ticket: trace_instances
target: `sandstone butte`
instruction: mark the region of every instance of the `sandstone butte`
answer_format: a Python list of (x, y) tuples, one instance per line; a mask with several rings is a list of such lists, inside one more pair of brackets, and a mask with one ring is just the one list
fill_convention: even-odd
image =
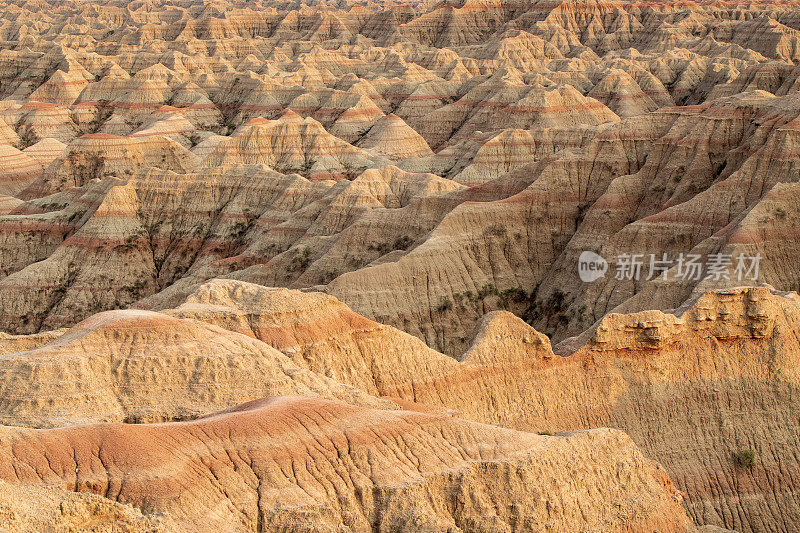
[[(0, 531), (720, 531), (800, 531), (798, 423), (800, 152), (800, 7), (794, 0), (638, 0), (272, 1), (0, 0), (0, 459)], [(750, 279), (661, 276), (581, 282), (575, 265), (584, 250), (612, 259), (622, 254), (760, 255), (760, 271)]]

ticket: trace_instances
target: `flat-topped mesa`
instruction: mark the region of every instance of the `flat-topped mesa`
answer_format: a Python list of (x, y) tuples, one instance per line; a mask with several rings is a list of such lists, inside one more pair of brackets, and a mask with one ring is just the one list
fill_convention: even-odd
[(744, 287), (712, 291), (701, 296), (696, 303), (679, 317), (659, 311), (647, 311), (625, 315), (617, 314), (608, 315), (601, 320), (589, 345), (594, 351), (619, 350), (654, 350), (676, 342), (688, 342), (692, 339), (762, 339), (771, 335), (779, 317), (787, 318), (787, 300), (797, 302), (797, 294), (777, 293), (769, 287)]
[(370, 530), (419, 531), (475, 531), (546, 528), (555, 530), (688, 531), (692, 527), (680, 505), (681, 497), (659, 464), (644, 457), (626, 435), (618, 430), (598, 429), (545, 437), (466, 421), (445, 415), (366, 409), (338, 402), (304, 397), (279, 397), (251, 402), (195, 421), (148, 425), (102, 424), (47, 430), (0, 427), (0, 483), (59, 486), (100, 495), (138, 507), (149, 515), (167, 514), (181, 531), (366, 531)]

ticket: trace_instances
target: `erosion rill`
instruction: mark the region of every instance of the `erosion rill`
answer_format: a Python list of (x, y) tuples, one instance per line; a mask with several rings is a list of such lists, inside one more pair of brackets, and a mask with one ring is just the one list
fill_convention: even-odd
[(800, 5), (793, 1), (540, 0), (230, 1), (0, 0), (0, 532), (525, 532), (800, 531), (800, 239)]

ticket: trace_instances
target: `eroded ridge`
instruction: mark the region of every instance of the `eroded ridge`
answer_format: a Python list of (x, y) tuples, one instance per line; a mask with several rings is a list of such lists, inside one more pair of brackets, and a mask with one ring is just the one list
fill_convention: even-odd
[[(50, 344), (0, 357), (0, 369), (10, 385), (1, 404), (6, 424), (56, 426), (86, 420), (172, 420), (177, 407), (194, 417), (217, 410), (224, 403), (257, 399), (265, 390), (309, 393), (393, 411), (404, 409), (457, 417), (519, 430), (550, 433), (599, 427), (623, 429), (646, 455), (660, 462), (686, 497), (684, 503), (695, 523), (758, 531), (765, 525), (788, 528), (796, 513), (796, 428), (800, 310), (797, 296), (765, 287), (728, 289), (708, 293), (680, 315), (652, 311), (627, 315), (608, 315), (583, 347), (568, 356), (554, 354), (548, 339), (509, 312), (489, 313), (477, 329), (470, 349), (457, 360), (431, 349), (415, 337), (360, 316), (328, 294), (259, 286), (233, 280), (214, 280), (201, 286), (176, 309), (130, 316), (127, 328), (91, 350), (99, 361), (113, 360), (121, 346), (130, 349), (124, 374), (112, 374), (121, 386), (122, 400), (108, 408), (94, 399), (70, 415), (63, 399), (75, 397), (74, 385), (56, 378), (77, 361), (85, 361), (84, 347), (71, 341), (84, 326), (38, 341)], [(199, 385), (181, 370), (185, 361), (204, 361), (199, 345), (213, 352), (230, 345), (244, 348), (237, 356), (214, 360), (213, 373), (197, 373)], [(253, 385), (239, 377), (236, 392), (203, 396), (200, 390), (227, 391), (231, 377), (256, 364), (271, 366), (282, 365), (283, 370), (269, 381)], [(196, 332), (189, 342), (174, 342), (169, 356), (154, 357), (153, 344), (132, 345), (124, 339), (152, 335), (155, 343), (173, 342), (184, 328)], [(38, 373), (38, 391), (25, 387), (30, 371), (46, 363), (53, 371)], [(735, 457), (745, 450), (754, 452), (752, 464), (742, 465)], [(27, 336), (7, 338), (10, 344), (34, 341)], [(171, 379), (152, 380), (152, 367)], [(123, 386), (127, 383), (147, 383), (147, 387)], [(127, 415), (120, 413), (119, 404), (130, 410)]]
[(659, 465), (643, 457), (627, 436), (618, 431), (603, 429), (546, 437), (468, 422), (443, 415), (363, 409), (337, 402), (298, 397), (280, 397), (255, 402), (191, 422), (143, 425), (93, 425), (43, 431), (4, 427), (0, 433), (0, 478), (18, 484), (44, 484), (81, 492), (91, 492), (140, 507), (150, 514), (168, 513), (182, 530), (321, 531), (353, 530), (472, 531), (499, 528), (524, 531), (543, 527), (637, 531), (686, 531), (689, 523), (679, 504), (680, 497)]

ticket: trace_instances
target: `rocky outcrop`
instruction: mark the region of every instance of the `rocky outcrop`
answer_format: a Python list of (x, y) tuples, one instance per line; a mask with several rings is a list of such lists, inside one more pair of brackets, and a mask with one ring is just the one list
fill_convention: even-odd
[(137, 533), (142, 532), (175, 533), (181, 530), (164, 516), (144, 515), (142, 511), (130, 505), (123, 504), (89, 492), (76, 492), (66, 489), (38, 484), (23, 484), (0, 481), (0, 525), (5, 531), (20, 532), (31, 532), (56, 529), (66, 531), (97, 531), (110, 530)]
[[(521, 7), (482, 1), (450, 6), (316, 6), (319, 12), (287, 6), (216, 6), (203, 15), (177, 3), (161, 8), (126, 7), (133, 15), (115, 18), (96, 5), (78, 24), (64, 22), (85, 8), (71, 5), (35, 11), (11, 5), (16, 17), (3, 26), (0, 152), (8, 164), (0, 172), (0, 194), (29, 202), (4, 201), (0, 221), (0, 253), (3, 276), (27, 269), (23, 279), (0, 280), (0, 311), (6, 331), (22, 333), (73, 324), (97, 310), (128, 306), (173, 306), (205, 280), (226, 275), (273, 285), (308, 287), (333, 282), (329, 290), (364, 315), (400, 327), (453, 356), (466, 350), (470, 333), (486, 311), (510, 309), (560, 342), (596, 323), (605, 313), (677, 308), (708, 287), (690, 283), (618, 283), (607, 278), (588, 287), (575, 282), (575, 260), (587, 247), (608, 256), (638, 252), (703, 253), (738, 251), (740, 244), (719, 242), (719, 230), (738, 222), (780, 182), (792, 182), (797, 109), (793, 71), (794, 16), (790, 6), (770, 2), (748, 5), (655, 3), (650, 10), (635, 2), (536, 2)], [(247, 213), (227, 213), (225, 193), (218, 193), (192, 235), (166, 221), (187, 217), (181, 207), (192, 200), (156, 202), (163, 228), (151, 242), (173, 252), (121, 258), (113, 251), (109, 261), (78, 261), (72, 235), (96, 248), (102, 245), (86, 224), (99, 204), (120, 202), (117, 186), (175, 172), (193, 183), (242, 184), (247, 174), (259, 176), (246, 165), (265, 165), (283, 175), (268, 186), (285, 190), (279, 209), (266, 211), (256, 195), (247, 196)], [(398, 209), (343, 209), (328, 179), (355, 181), (366, 169), (391, 174), (390, 163), (415, 174), (432, 173), (468, 186), (471, 190), (417, 199)], [(766, 254), (762, 280), (784, 290), (796, 290), (790, 266)], [(285, 176), (295, 174), (318, 181), (331, 194), (310, 208), (305, 183)], [(115, 227), (127, 252), (142, 230), (130, 217)], [(129, 193), (123, 211), (149, 211)], [(386, 279), (404, 287), (399, 295), (382, 292)], [(526, 296), (504, 306), (503, 291)], [(19, 293), (34, 288), (30, 302), (20, 302)], [(110, 266), (84, 274), (83, 264)], [(52, 291), (67, 287), (64, 303)], [(229, 225), (218, 216), (242, 217)], [(585, 311), (569, 315), (566, 305)]]
[(275, 120), (253, 119), (247, 122), (228, 139), (222, 140), (203, 161), (202, 166), (209, 168), (234, 164), (265, 164), (281, 172), (287, 173), (297, 171), (321, 179), (347, 174), (351, 179), (367, 168), (375, 165), (369, 154), (330, 134), (318, 122), (311, 118), (304, 119), (291, 110)]
[(356, 144), (360, 147), (385, 156), (393, 160), (403, 160), (413, 157), (423, 157), (433, 155), (432, 151), (423, 137), (409, 126), (399, 117), (393, 114), (389, 114), (376, 122)]
[[(734, 289), (708, 293), (680, 316), (655, 311), (606, 317), (587, 344), (568, 357), (554, 355), (547, 339), (508, 312), (489, 313), (477, 330), (472, 345), (459, 362), (429, 349), (420, 341), (401, 332), (360, 317), (330, 297), (218, 280), (201, 287), (186, 303), (170, 313), (213, 323), (264, 340), (303, 366), (375, 394), (445, 408), (467, 418), (518, 429), (553, 432), (587, 427), (608, 426), (624, 429), (645, 452), (663, 463), (687, 498), (687, 507), (697, 523), (714, 524), (737, 530), (762, 531), (767, 523), (786, 528), (786, 517), (800, 512), (793, 502), (797, 490), (793, 483), (796, 464), (791, 443), (798, 406), (792, 399), (800, 385), (795, 367), (800, 349), (800, 301), (795, 294), (783, 295), (766, 288)], [(752, 450), (754, 463), (743, 465), (736, 457)], [(706, 413), (713, 404), (713, 416)], [(783, 488), (763, 490), (763, 486)], [(748, 487), (742, 499), (742, 486)]]
[[(167, 513), (183, 531), (246, 530), (334, 531), (338, 529), (469, 530), (500, 527), (520, 531), (538, 527), (640, 531), (686, 531), (690, 525), (679, 504), (680, 496), (659, 466), (641, 455), (627, 436), (618, 431), (603, 429), (552, 436), (539, 436), (418, 412), (376, 411), (334, 402), (298, 397), (282, 397), (249, 403), (196, 421), (154, 425), (94, 425), (43, 431), (0, 427), (0, 478), (13, 483), (43, 484), (98, 494), (145, 509), (152, 515)], [(88, 508), (96, 522), (104, 519), (99, 510)], [(88, 506), (101, 498), (75, 499)]]
[[(195, 417), (262, 392), (298, 392), (395, 410), (400, 406), (528, 431), (553, 432), (603, 426), (622, 428), (648, 454), (661, 462), (687, 497), (686, 506), (695, 522), (756, 531), (764, 524), (780, 524), (794, 512), (793, 453), (790, 438), (796, 408), (791, 399), (798, 384), (796, 357), (800, 350), (800, 305), (796, 295), (779, 295), (767, 288), (739, 289), (709, 293), (679, 317), (655, 311), (606, 317), (587, 345), (568, 357), (554, 355), (547, 339), (508, 312), (488, 314), (476, 332), (472, 346), (458, 361), (432, 350), (413, 336), (361, 317), (328, 295), (262, 287), (231, 280), (216, 280), (202, 286), (178, 308), (162, 313), (121, 312), (101, 314), (74, 328), (45, 337), (6, 337), (2, 345), (4, 423), (15, 425), (54, 426), (88, 420), (154, 421)], [(703, 415), (709, 404), (716, 406), (714, 418)], [(779, 491), (757, 489), (761, 485), (784, 487)], [(741, 498), (743, 484), (748, 483), (747, 499)], [(77, 376), (74, 380), (62, 380), (64, 374)], [(777, 515), (764, 508), (782, 509)]]
[(28, 346), (14, 338), (0, 339), (4, 354), (0, 360), (0, 395), (3, 399), (0, 420), (7, 424), (41, 427), (101, 421), (151, 422), (189, 419), (259, 397), (282, 394), (319, 394), (325, 397), (340, 398), (355, 404), (392, 407), (391, 402), (382, 402), (363, 393), (300, 368), (281, 353), (259, 341), (214, 327), (143, 311), (114, 311), (96, 315), (46, 342), (41, 339), (30, 340)]

